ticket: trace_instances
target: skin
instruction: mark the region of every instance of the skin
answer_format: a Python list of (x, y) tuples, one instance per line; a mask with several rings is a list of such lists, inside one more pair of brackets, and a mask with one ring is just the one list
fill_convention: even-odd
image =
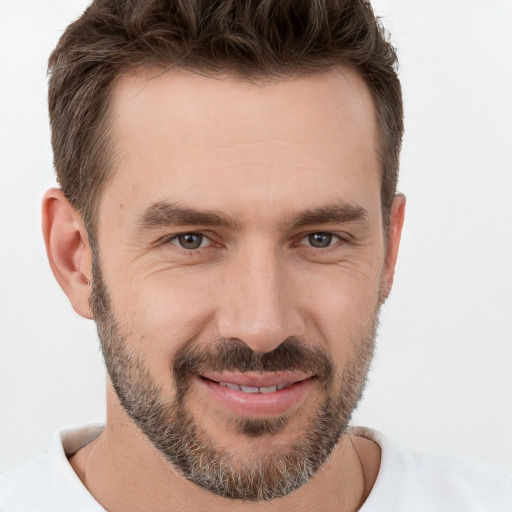
[[(165, 397), (172, 399), (174, 391), (170, 369), (175, 353), (187, 343), (203, 344), (220, 337), (240, 339), (255, 351), (270, 352), (291, 335), (311, 340), (331, 356), (340, 372), (354, 353), (354, 343), (375, 317), (379, 306), (391, 289), (404, 215), (405, 197), (396, 196), (387, 233), (382, 223), (375, 108), (365, 83), (350, 70), (338, 69), (327, 73), (265, 84), (249, 84), (229, 77), (209, 78), (174, 71), (156, 75), (146, 70), (118, 80), (111, 105), (116, 147), (116, 171), (100, 198), (98, 240), (103, 277), (110, 293), (113, 311), (127, 336), (127, 347), (138, 351)], [(356, 510), (369, 493), (378, 473), (380, 454), (375, 443), (358, 437), (341, 439), (329, 459), (306, 485), (289, 495), (270, 503), (241, 503), (214, 496), (182, 478), (140, 432), (126, 414), (108, 382), (106, 431), (70, 459), (71, 465), (96, 499), (110, 511), (151, 510)], [(91, 252), (82, 219), (58, 189), (47, 192), (43, 206), (43, 229), (52, 270), (78, 314), (92, 319), (89, 303), (92, 275)], [(199, 386), (193, 386), (188, 399), (188, 409), (220, 446), (257, 454), (285, 447), (301, 433), (301, 421), (313, 414), (321, 389), (313, 385), (308, 398), (297, 404), (285, 429), (273, 439), (257, 442), (235, 434), (226, 411), (210, 401)], [(220, 213), (233, 221), (233, 225), (169, 224), (143, 226), (140, 219), (151, 205), (164, 202), (196, 210)], [(317, 220), (298, 226), (292, 221), (305, 212), (334, 205), (356, 207), (365, 213), (357, 220)], [(205, 234), (204, 248), (184, 250), (173, 236), (192, 232)], [(327, 248), (312, 248), (308, 234), (334, 233), (332, 244)]]

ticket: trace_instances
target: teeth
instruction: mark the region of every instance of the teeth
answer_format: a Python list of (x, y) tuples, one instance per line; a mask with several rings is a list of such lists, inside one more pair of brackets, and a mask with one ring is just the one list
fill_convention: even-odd
[(226, 387), (232, 390), (239, 391), (240, 391), (240, 386), (239, 386), (235, 384), (230, 383), (220, 382), (219, 384), (224, 387)]
[(275, 386), (265, 387), (261, 387), (241, 386), (231, 383), (223, 382), (219, 382), (220, 386), (228, 388), (235, 391), (241, 391), (247, 393), (254, 393), (252, 394), (260, 393), (264, 394), (268, 393), (272, 393), (286, 388), (291, 386), (294, 383), (285, 383), (279, 384)]
[(241, 390), (246, 393), (259, 393), (259, 388), (257, 387), (244, 386), (240, 386)]

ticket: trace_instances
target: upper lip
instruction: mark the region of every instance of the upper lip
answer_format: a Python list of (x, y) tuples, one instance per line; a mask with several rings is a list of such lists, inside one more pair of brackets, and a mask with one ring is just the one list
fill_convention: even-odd
[(215, 382), (221, 382), (239, 385), (240, 386), (255, 387), (259, 388), (264, 387), (272, 387), (281, 384), (291, 384), (309, 379), (314, 376), (310, 373), (298, 372), (246, 372), (242, 373), (222, 372), (207, 372), (200, 375), (202, 377)]

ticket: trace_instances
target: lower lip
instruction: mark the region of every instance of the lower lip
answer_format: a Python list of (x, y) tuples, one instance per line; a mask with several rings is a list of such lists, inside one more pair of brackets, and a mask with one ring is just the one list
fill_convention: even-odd
[(254, 418), (262, 418), (274, 415), (281, 415), (291, 410), (298, 405), (304, 398), (307, 393), (311, 391), (315, 380), (314, 378), (307, 379), (296, 383), (284, 389), (269, 393), (247, 393), (240, 391), (230, 389), (212, 381), (202, 378), (198, 378), (199, 383), (214, 400), (220, 405), (234, 415)]

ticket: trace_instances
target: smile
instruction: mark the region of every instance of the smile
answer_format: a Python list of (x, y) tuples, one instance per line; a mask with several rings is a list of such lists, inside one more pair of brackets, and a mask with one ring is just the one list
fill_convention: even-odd
[(314, 375), (297, 372), (284, 372), (268, 373), (248, 372), (233, 374), (202, 374), (197, 380), (201, 387), (217, 406), (229, 413), (237, 416), (259, 418), (284, 414), (300, 407), (307, 395), (315, 389), (317, 380)]
[(268, 387), (255, 387), (240, 385), (235, 384), (226, 382), (218, 382), (219, 385), (230, 389), (236, 391), (241, 391), (245, 393), (261, 393), (265, 394), (267, 393), (271, 393), (287, 388), (293, 385), (295, 383), (280, 383), (280, 384)]

